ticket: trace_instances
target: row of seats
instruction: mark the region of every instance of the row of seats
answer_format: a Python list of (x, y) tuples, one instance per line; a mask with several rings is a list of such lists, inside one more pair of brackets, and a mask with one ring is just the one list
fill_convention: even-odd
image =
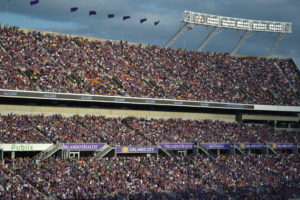
[(91, 115), (66, 117), (61, 115), (51, 115), (47, 116), (41, 115), (17, 115), (13, 114), (0, 116), (0, 143), (43, 142), (80, 143), (99, 142), (114, 145), (154, 145), (158, 143), (170, 142), (175, 143), (187, 142), (212, 143), (244, 143), (248, 142), (255, 143), (300, 143), (300, 132), (292, 131), (275, 130), (265, 125), (248, 125), (241, 123), (232, 123), (220, 121), (202, 120), (165, 119), (148, 119), (132, 117), (120, 118), (113, 118), (102, 116), (95, 116)]
[(50, 158), (42, 162), (27, 158), (19, 158), (14, 161), (16, 170), (10, 171), (3, 161), (0, 165), (0, 184), (0, 199), (41, 199), (42, 195), (58, 199), (165, 199), (191, 199), (290, 199), (300, 197), (299, 183), (300, 179), (299, 167), (300, 163), (299, 157), (293, 156), (257, 155), (224, 156), (214, 159), (210, 159), (202, 155), (194, 157), (133, 157), (95, 158), (83, 158), (79, 160), (71, 159)]
[(181, 49), (166, 48), (157, 46), (146, 46), (130, 44), (126, 42), (92, 41), (81, 38), (75, 38), (67, 36), (50, 34), (43, 34), (37, 31), (25, 32), (15, 27), (1, 26), (0, 31), (0, 88), (27, 90), (38, 90), (52, 92), (75, 93), (87, 93), (92, 94), (177, 99), (236, 103), (283, 105), (299, 105), (300, 78), (299, 71), (291, 59), (275, 59), (256, 57), (238, 57), (223, 53), (216, 53), (198, 52)]

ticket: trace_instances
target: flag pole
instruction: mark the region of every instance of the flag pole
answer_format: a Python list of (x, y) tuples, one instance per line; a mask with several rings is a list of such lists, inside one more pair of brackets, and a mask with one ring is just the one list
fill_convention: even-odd
[(106, 18), (106, 39), (108, 39), (108, 18)]
[(122, 23), (121, 32), (121, 40), (124, 41), (124, 23)]
[(8, 15), (8, 7), (9, 1), (6, 1), (6, 12)]

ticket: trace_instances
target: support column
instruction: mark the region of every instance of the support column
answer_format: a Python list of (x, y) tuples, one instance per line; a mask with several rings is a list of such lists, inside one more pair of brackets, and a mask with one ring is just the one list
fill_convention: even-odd
[(185, 22), (184, 24), (174, 36), (166, 43), (165, 47), (169, 47), (184, 33), (188, 30), (194, 27), (196, 25), (194, 24), (193, 24)]
[(268, 55), (268, 56), (272, 56), (277, 48), (278, 48), (280, 41), (284, 38), (285, 34), (283, 33), (279, 33), (273, 44), (272, 48), (269, 50)]
[(222, 31), (222, 29), (218, 27), (214, 27), (214, 29), (213, 29), (202, 43), (198, 49), (197, 51), (202, 51), (206, 45), (207, 45), (210, 40)]
[(244, 32), (244, 33), (237, 44), (236, 45), (232, 51), (231, 54), (236, 54), (243, 43), (249, 38), (253, 35), (254, 35), (255, 32), (252, 32), (248, 30)]

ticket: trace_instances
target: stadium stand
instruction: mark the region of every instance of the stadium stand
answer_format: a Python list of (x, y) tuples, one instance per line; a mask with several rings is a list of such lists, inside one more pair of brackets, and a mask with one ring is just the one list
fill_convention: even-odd
[(133, 117), (119, 118), (113, 118), (102, 116), (91, 116), (93, 115), (67, 117), (60, 115), (52, 115), (48, 116), (40, 115), (17, 115), (13, 114), (9, 115), (0, 116), (0, 132), (1, 130), (0, 142), (5, 143), (26, 142), (37, 143), (55, 141), (62, 143), (106, 143), (114, 145), (138, 145), (138, 146), (162, 143), (162, 142), (181, 143), (185, 142), (214, 143), (243, 143), (247, 142), (254, 143), (300, 143), (300, 134), (296, 131), (275, 130), (265, 125), (248, 125), (241, 123), (232, 123), (219, 121), (205, 120), (162, 119), (146, 119)]
[(1, 161), (0, 166), (0, 198), (3, 199), (42, 199), (46, 196), (38, 190), (38, 189), (34, 187), (14, 171), (9, 169), (9, 164), (2, 162)]
[[(37, 31), (25, 32), (15, 27), (1, 26), (1, 69), (4, 82), (1, 86), (2, 89), (13, 89), (75, 93), (84, 93), (106, 95), (110, 95), (193, 100), (236, 103), (282, 105), (299, 105), (299, 71), (291, 59), (283, 59), (252, 57), (240, 57), (219, 53), (192, 52), (187, 50), (166, 48), (155, 46), (146, 46), (130, 44), (126, 42), (96, 41), (91, 41), (83, 38), (48, 34), (43, 34)], [(20, 82), (20, 86), (13, 82), (14, 78)], [(12, 72), (8, 75), (4, 72), (8, 70)]]
[[(292, 59), (286, 58), (272, 58), (252, 56), (235, 56), (224, 53), (199, 52), (148, 45), (133, 44), (123, 41), (110, 41), (21, 29), (16, 27), (0, 26), (0, 89), (9, 90), (8, 94), (1, 96), (0, 115), (0, 199), (45, 199), (49, 200), (64, 199), (175, 199), (289, 199), (300, 198), (300, 155), (299, 113), (291, 110), (300, 105), (300, 73)], [(130, 109), (137, 105), (132, 101), (132, 107), (112, 107), (112, 104), (99, 104), (86, 108), (81, 100), (89, 101), (88, 94), (110, 96), (115, 101), (138, 97), (173, 100), (172, 106), (151, 107), (144, 110)], [(191, 110), (185, 105), (179, 109), (176, 104), (182, 100), (209, 102), (215, 105), (201, 113), (200, 109)], [(64, 107), (59, 106), (50, 94), (46, 92), (88, 95), (83, 99), (76, 99), (74, 104), (60, 96)], [(39, 104), (39, 96), (29, 98), (31, 105), (23, 105), (24, 101), (16, 94), (22, 91), (31, 91), (44, 94), (43, 104)], [(254, 109), (254, 105), (239, 106), (238, 104), (263, 104), (263, 111)], [(286, 123), (285, 130), (278, 128), (280, 123)], [(238, 103), (230, 107), (226, 104), (220, 105), (216, 103)], [(245, 121), (259, 123), (263, 124), (244, 124)], [(276, 112), (277, 106), (286, 107)], [(274, 105), (270, 111), (268, 105)], [(140, 148), (146, 151), (135, 151)], [(148, 148), (156, 150), (151, 152)]]
[[(0, 187), (0, 194), (3, 199), (15, 198), (24, 199), (39, 199), (42, 195), (59, 199), (231, 199), (247, 199), (255, 197), (255, 199), (287, 199), (299, 197), (300, 193), (298, 182), (299, 184), (299, 157), (292, 156), (286, 157), (279, 156), (253, 155), (231, 157), (223, 156), (213, 160), (200, 155), (196, 157), (121, 157), (97, 159), (90, 158), (81, 160), (52, 158), (41, 162), (26, 158), (16, 159), (14, 174), (9, 170), (5, 164), (1, 164), (2, 177)], [(31, 185), (24, 183), (20, 176), (32, 184), (35, 188), (34, 190)], [(10, 193), (12, 185), (17, 193)]]

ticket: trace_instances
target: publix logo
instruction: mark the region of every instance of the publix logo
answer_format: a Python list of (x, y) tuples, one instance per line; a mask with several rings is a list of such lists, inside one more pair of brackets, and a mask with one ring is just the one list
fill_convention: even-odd
[(12, 144), (11, 146), (11, 150), (21, 151), (19, 150), (23, 151), (28, 150), (33, 150), (33, 146), (35, 145), (29, 144)]

